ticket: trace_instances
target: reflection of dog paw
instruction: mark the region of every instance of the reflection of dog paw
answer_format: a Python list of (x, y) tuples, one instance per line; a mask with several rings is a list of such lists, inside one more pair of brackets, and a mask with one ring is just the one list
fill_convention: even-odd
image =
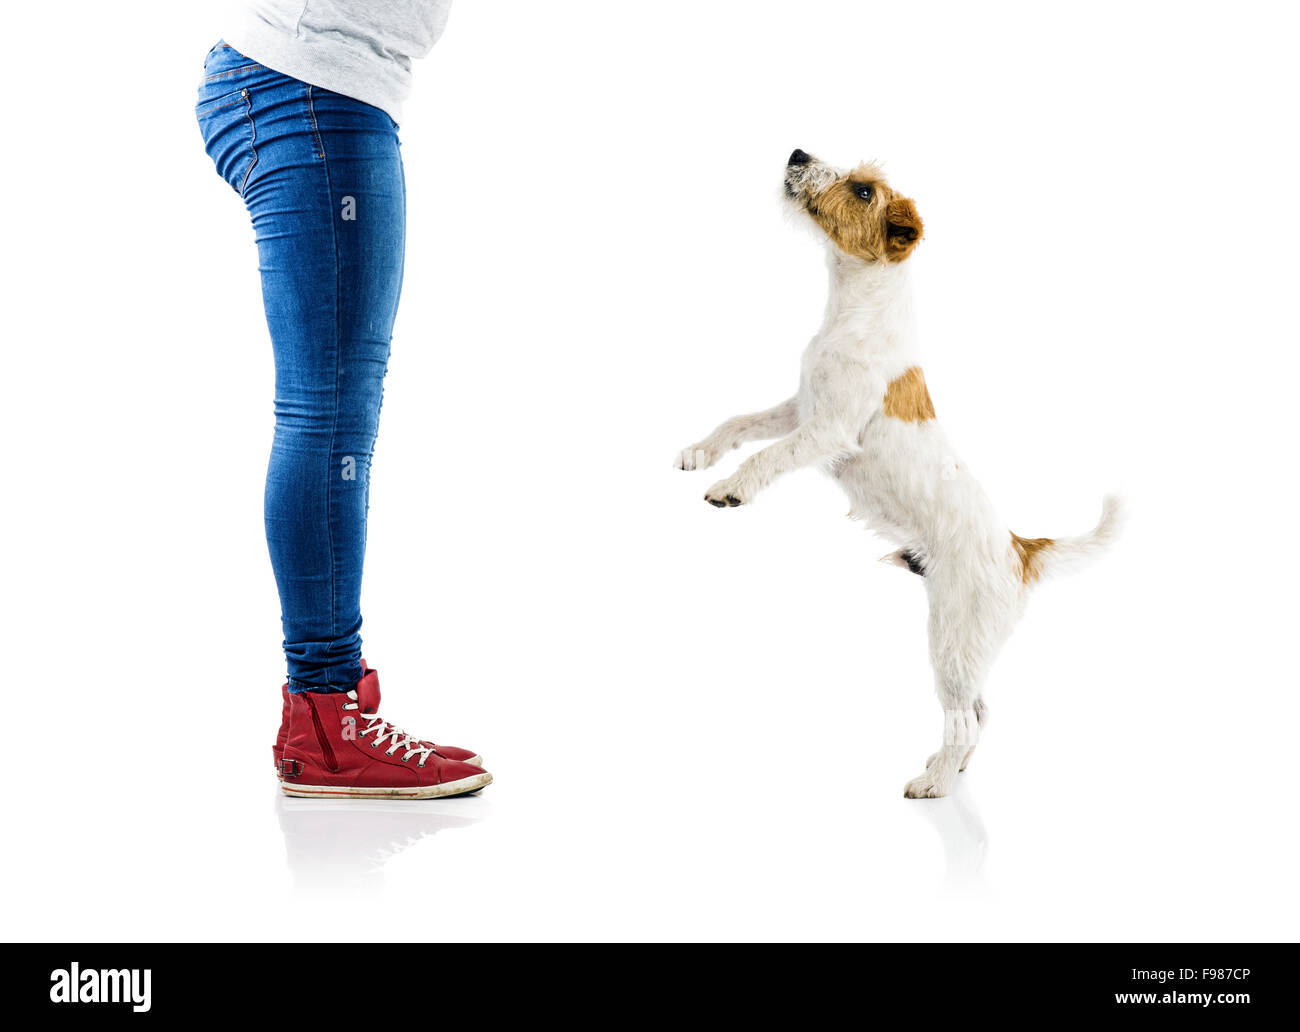
[(908, 782), (904, 790), (904, 797), (909, 799), (932, 798), (944, 797), (947, 793), (947, 786), (938, 784), (928, 771), (927, 773)]
[(689, 446), (681, 451), (675, 459), (674, 464), (675, 468), (688, 471), (706, 469), (714, 465), (720, 457), (720, 450), (706, 443), (700, 443)]
[(743, 489), (732, 480), (724, 480), (713, 485), (706, 493), (704, 497), (707, 502), (716, 507), (733, 507), (745, 504), (749, 501)]

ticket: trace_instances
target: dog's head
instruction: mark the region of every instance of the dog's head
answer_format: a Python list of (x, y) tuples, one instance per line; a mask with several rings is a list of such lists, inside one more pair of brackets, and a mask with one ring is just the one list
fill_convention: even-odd
[(870, 262), (894, 264), (904, 261), (912, 252), (922, 235), (923, 225), (913, 200), (899, 194), (888, 185), (880, 169), (875, 164), (863, 164), (851, 170), (837, 169), (796, 148), (790, 157), (785, 170), (784, 190), (791, 204), (810, 218), (842, 252)]

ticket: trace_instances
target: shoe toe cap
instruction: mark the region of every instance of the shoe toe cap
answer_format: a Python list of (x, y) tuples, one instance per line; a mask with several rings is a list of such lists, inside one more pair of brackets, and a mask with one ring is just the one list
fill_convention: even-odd
[(435, 748), (438, 753), (449, 760), (465, 763), (472, 763), (478, 759), (478, 754), (471, 750), (453, 746), (436, 745)]
[(466, 782), (466, 791), (473, 791), (491, 781), (491, 776), (482, 767), (457, 760), (444, 760), (439, 765), (439, 782), (444, 785), (462, 781)]

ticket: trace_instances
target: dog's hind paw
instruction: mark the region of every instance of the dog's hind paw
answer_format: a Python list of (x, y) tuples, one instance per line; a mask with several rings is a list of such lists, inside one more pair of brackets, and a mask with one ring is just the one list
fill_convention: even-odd
[(909, 799), (938, 798), (945, 796), (948, 790), (948, 786), (939, 784), (932, 777), (928, 771), (927, 773), (908, 782), (904, 789), (904, 797)]

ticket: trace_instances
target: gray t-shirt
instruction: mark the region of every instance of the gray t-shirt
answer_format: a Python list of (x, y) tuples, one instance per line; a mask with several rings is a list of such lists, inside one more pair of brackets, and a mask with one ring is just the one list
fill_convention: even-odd
[(452, 0), (245, 0), (243, 21), (224, 39), (240, 53), (273, 70), (381, 108), (396, 121), (411, 86), (411, 59), (426, 55), (443, 32)]

